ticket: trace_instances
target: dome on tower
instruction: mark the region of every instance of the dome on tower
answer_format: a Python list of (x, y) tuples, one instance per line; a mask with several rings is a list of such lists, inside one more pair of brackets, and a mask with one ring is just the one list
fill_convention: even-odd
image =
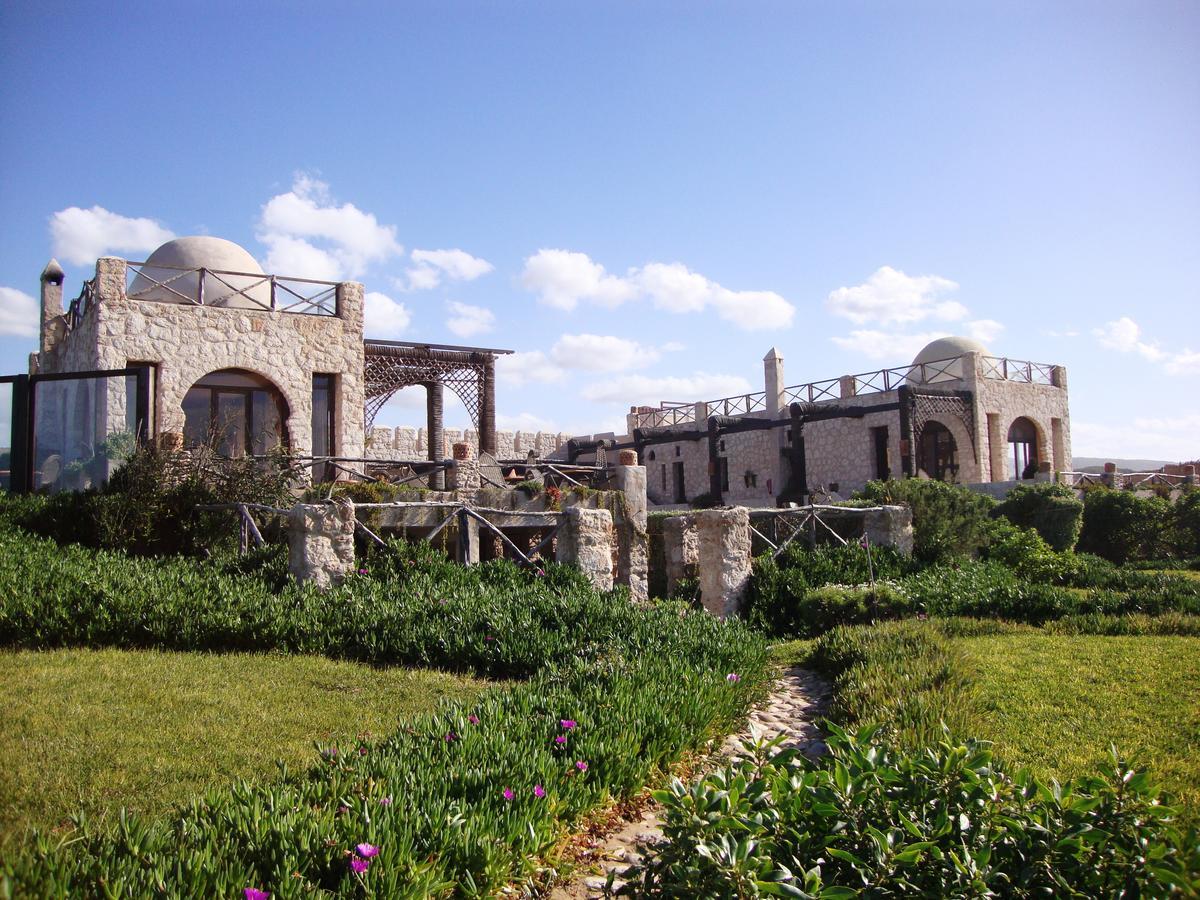
[[(909, 384), (927, 384), (958, 380), (963, 377), (962, 362), (956, 359), (967, 353), (975, 352), (985, 356), (991, 355), (989, 350), (980, 342), (964, 336), (948, 336), (931, 341), (914, 358), (912, 365), (916, 367), (926, 363), (936, 364), (923, 372), (919, 369), (912, 370), (907, 380)], [(948, 360), (956, 360), (953, 362), (944, 362)]]
[(208, 306), (269, 309), (271, 305), (271, 285), (262, 268), (249, 252), (234, 242), (211, 236), (187, 236), (168, 241), (151, 253), (129, 286), (128, 295), (131, 299), (173, 303), (197, 303), (200, 299), (198, 268), (206, 269), (203, 280), (203, 304)]

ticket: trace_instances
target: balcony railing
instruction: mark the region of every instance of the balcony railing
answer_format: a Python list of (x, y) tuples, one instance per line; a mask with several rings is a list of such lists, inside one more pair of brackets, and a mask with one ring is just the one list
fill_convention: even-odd
[(337, 283), (310, 279), (210, 269), (204, 267), (184, 268), (128, 261), (126, 296), (131, 300), (263, 310), (325, 316), (337, 316)]
[(1054, 365), (1002, 358), (981, 356), (981, 372), (984, 378), (1034, 384), (1054, 385)]

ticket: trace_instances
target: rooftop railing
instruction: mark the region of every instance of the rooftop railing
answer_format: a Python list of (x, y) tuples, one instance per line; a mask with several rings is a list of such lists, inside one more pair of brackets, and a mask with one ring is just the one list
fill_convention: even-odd
[(186, 268), (127, 261), (127, 295), (128, 299), (208, 306), (220, 306), (327, 316), (337, 316), (337, 282), (272, 275), (219, 270), (202, 267)]

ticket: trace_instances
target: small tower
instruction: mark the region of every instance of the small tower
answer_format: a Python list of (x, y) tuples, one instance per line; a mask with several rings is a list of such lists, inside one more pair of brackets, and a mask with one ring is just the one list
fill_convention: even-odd
[(783, 396), (784, 382), (784, 359), (776, 348), (772, 347), (763, 359), (764, 365), (764, 378), (767, 412), (773, 416), (777, 416), (784, 407)]
[(59, 320), (63, 313), (63, 285), (66, 274), (57, 260), (52, 258), (47, 265), (41, 275), (40, 297), (41, 301), (40, 347), (42, 353), (49, 351), (61, 338), (63, 330)]

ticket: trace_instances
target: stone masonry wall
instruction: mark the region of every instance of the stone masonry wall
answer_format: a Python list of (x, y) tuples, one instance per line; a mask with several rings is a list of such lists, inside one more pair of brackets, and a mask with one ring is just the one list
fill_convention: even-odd
[[(396, 427), (376, 427), (371, 429), (364, 455), (369, 458), (384, 460), (427, 460), (427, 436), (425, 427), (400, 426)], [(497, 458), (508, 460), (524, 459), (531, 449), (540, 458), (548, 458), (565, 446), (567, 435), (561, 433), (514, 431), (498, 431), (497, 436)], [(443, 432), (445, 445), (442, 458), (450, 458), (453, 445), (457, 443), (467, 443), (473, 456), (477, 456), (479, 447), (477, 430), (445, 428)]]

